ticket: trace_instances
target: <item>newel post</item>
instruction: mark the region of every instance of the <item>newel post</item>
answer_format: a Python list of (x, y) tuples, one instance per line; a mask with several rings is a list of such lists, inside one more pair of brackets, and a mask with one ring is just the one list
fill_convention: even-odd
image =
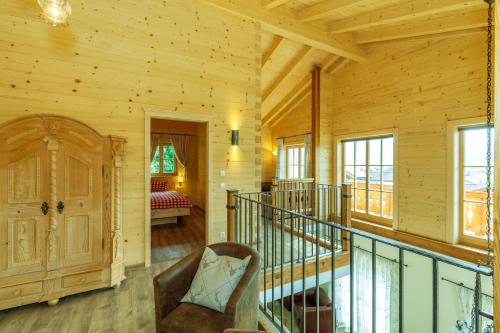
[(237, 200), (236, 195), (240, 194), (239, 193), (239, 190), (227, 190), (227, 241), (232, 242), (236, 241), (235, 240), (235, 234), (234, 229), (235, 231), (235, 225), (237, 205)]
[[(351, 225), (351, 210), (352, 192), (350, 184), (342, 184), (342, 196), (341, 219), (341, 225), (350, 229)], [(349, 242), (347, 238), (349, 236), (347, 232), (342, 232), (342, 247), (343, 251), (347, 251), (349, 248)]]

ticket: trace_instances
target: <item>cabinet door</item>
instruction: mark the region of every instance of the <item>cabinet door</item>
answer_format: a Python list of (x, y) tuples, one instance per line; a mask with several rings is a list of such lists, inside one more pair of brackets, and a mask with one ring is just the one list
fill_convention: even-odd
[(58, 200), (64, 203), (64, 209), (59, 216), (63, 246), (62, 261), (63, 267), (69, 267), (102, 263), (103, 230), (102, 219), (102, 155), (98, 153), (91, 153), (66, 140), (63, 144), (60, 152), (59, 165), (64, 171), (64, 180), (58, 188)]
[(28, 143), (12, 151), (2, 151), (0, 161), (0, 277), (3, 277), (45, 271), (44, 263), (46, 244), (46, 234), (48, 226), (48, 216), (42, 212), (42, 203), (48, 201), (48, 158), (47, 145), (40, 141)]

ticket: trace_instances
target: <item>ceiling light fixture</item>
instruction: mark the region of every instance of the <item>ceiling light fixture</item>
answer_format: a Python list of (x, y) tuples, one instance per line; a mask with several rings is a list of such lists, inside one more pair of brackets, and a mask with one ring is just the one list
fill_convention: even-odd
[(54, 26), (67, 24), (68, 17), (71, 15), (71, 7), (67, 0), (37, 0), (39, 4), (43, 11), (43, 17), (50, 23)]

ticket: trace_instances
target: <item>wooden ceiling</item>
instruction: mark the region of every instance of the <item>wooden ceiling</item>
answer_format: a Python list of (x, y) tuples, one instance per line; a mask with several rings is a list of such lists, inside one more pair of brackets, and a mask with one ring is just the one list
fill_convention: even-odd
[(243, 0), (202, 0), (212, 5), (241, 16), (252, 19), (260, 23), (264, 32), (262, 39), (262, 105), (263, 125), (273, 125), (277, 119), (282, 119), (285, 112), (307, 97), (310, 85), (309, 73), (314, 65), (320, 65), (325, 72), (335, 74), (351, 61), (362, 62), (366, 60), (365, 48), (370, 44), (394, 42), (425, 38), (439, 38), (477, 33), (484, 33), (487, 22), (487, 6), (484, 0)]

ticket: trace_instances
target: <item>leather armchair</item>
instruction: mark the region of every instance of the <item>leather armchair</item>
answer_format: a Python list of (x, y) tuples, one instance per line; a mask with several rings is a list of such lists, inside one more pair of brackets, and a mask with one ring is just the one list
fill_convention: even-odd
[(303, 328), (304, 316), (303, 292), (301, 292), (294, 295), (292, 300), (292, 296), (289, 296), (284, 299), (284, 306), (289, 310), (293, 311), (299, 327), (302, 333), (315, 333), (316, 329), (317, 311), (319, 312), (319, 333), (327, 332), (330, 333), (332, 320), (334, 320), (334, 313), (330, 299), (327, 294), (323, 289), (319, 289), (319, 300), (318, 307), (316, 307), (316, 288), (312, 289), (306, 290), (305, 299), (305, 332)]
[(234, 243), (221, 243), (208, 246), (219, 255), (224, 255), (242, 259), (250, 255), (251, 259), (245, 273), (229, 299), (224, 314), (205, 307), (188, 303), (179, 303), (189, 289), (202, 257), (205, 248), (197, 250), (154, 278), (155, 311), (156, 319), (156, 333), (196, 333), (200, 332), (213, 333), (220, 333), (229, 328), (234, 328), (252, 330), (257, 330), (258, 324), (258, 315), (260, 272), (259, 256), (256, 251), (245, 245)]

